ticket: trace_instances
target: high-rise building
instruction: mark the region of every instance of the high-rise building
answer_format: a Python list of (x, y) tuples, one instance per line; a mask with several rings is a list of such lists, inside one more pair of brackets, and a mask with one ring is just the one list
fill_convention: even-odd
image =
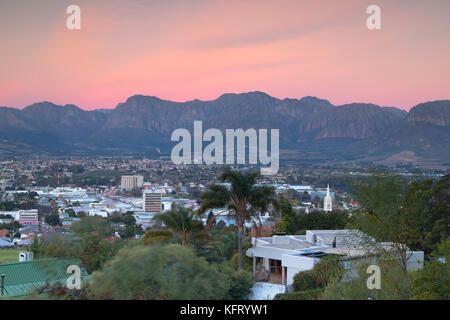
[(324, 199), (324, 211), (327, 212), (332, 212), (332, 199), (330, 195), (329, 186), (328, 184), (327, 189), (327, 193)]
[(122, 189), (131, 190), (137, 188), (141, 188), (143, 185), (143, 176), (139, 175), (133, 175), (131, 176), (122, 176), (121, 179), (121, 187)]
[(143, 211), (147, 213), (149, 212), (160, 213), (162, 210), (162, 195), (160, 192), (144, 191), (143, 196)]
[(29, 210), (20, 210), (19, 213), (19, 223), (23, 225), (28, 225), (32, 224), (35, 225), (39, 224), (38, 214), (38, 210), (36, 209), (33, 209)]

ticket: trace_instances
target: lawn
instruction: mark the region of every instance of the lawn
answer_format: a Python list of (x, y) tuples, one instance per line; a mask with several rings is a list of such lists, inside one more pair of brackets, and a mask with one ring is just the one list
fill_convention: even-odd
[(0, 249), (0, 263), (17, 262), (19, 261), (19, 253), (22, 251), (27, 251), (23, 249)]

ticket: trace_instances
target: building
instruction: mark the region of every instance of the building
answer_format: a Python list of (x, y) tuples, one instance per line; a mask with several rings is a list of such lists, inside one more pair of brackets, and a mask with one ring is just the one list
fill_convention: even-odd
[(22, 225), (28, 225), (32, 224), (33, 225), (37, 225), (39, 224), (38, 215), (38, 210), (36, 209), (32, 209), (30, 210), (20, 210), (19, 213), (19, 223)]
[[(372, 258), (364, 241), (368, 236), (357, 230), (308, 230), (305, 235), (275, 235), (271, 237), (252, 238), (253, 247), (249, 248), (245, 254), (253, 259), (253, 280), (261, 282), (269, 282), (286, 286), (293, 284), (293, 278), (298, 272), (312, 269), (314, 265), (322, 258), (328, 255), (338, 255), (343, 257), (344, 268), (356, 274), (357, 267), (354, 262), (361, 261), (365, 261)], [(419, 269), (423, 267), (424, 254), (423, 251), (413, 251), (407, 250), (407, 266), (408, 270)], [(379, 243), (379, 245), (388, 250), (394, 246), (390, 243)], [(349, 268), (350, 263), (355, 268)]]
[[(324, 189), (316, 189), (310, 192), (310, 198), (313, 203), (316, 197), (318, 198), (323, 202), (327, 194), (327, 190), (326, 188)], [(333, 202), (335, 201), (335, 192), (329, 191), (329, 194)]]
[[(0, 215), (9, 216), (10, 216), (15, 220), (19, 220), (20, 218), (20, 211), (0, 211)], [(8, 219), (7, 217), (6, 219)]]
[(154, 186), (153, 184), (149, 182), (145, 182), (144, 184), (143, 182), (143, 189), (146, 190), (151, 190)]
[(131, 176), (121, 176), (121, 189), (130, 190), (137, 188), (141, 188), (142, 187), (144, 183), (143, 180), (143, 176), (139, 175), (133, 175)]
[(14, 245), (14, 243), (11, 243), (8, 239), (4, 238), (0, 238), (0, 248), (6, 248), (13, 247)]
[(142, 212), (134, 215), (136, 221), (136, 225), (138, 225), (142, 226), (142, 228), (146, 229), (155, 225), (156, 224), (160, 223), (154, 220), (153, 219), (156, 213), (146, 213)]
[(93, 202), (89, 204), (89, 207), (92, 209), (96, 209), (100, 210), (108, 208), (107, 207), (107, 203), (103, 202)]
[(144, 193), (143, 191), (143, 211), (147, 213), (151, 212), (156, 213), (161, 213), (162, 209), (162, 194), (158, 192), (145, 191)]
[(327, 193), (324, 199), (324, 211), (327, 212), (332, 212), (332, 199), (330, 195), (329, 188), (329, 184), (327, 187)]
[(105, 218), (109, 217), (108, 216), (108, 213), (109, 212), (100, 210), (94, 209), (90, 209), (88, 213), (89, 216), (99, 216)]

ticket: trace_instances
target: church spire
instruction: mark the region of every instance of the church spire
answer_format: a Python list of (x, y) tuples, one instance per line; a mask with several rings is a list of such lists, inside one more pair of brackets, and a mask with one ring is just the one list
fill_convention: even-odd
[(327, 192), (325, 197), (324, 198), (324, 211), (327, 212), (331, 212), (332, 210), (332, 197), (331, 199), (329, 188), (329, 184), (327, 184)]

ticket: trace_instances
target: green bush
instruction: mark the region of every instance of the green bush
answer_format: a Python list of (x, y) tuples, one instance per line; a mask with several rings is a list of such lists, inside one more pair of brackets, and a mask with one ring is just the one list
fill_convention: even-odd
[(317, 287), (326, 287), (331, 279), (342, 279), (344, 274), (344, 270), (342, 262), (339, 256), (330, 255), (322, 258), (314, 265), (313, 270), (316, 279)]
[[(450, 300), (450, 266), (449, 262), (450, 258), (450, 238), (438, 244), (438, 251), (434, 253), (431, 261), (426, 261), (424, 267), (417, 271), (412, 273), (412, 287), (414, 295), (412, 299), (421, 300)], [(443, 257), (444, 261), (438, 259)]]
[[(243, 255), (242, 259), (243, 269), (246, 270), (251, 271), (252, 269), (252, 259), (246, 256), (245, 254), (248, 249), (252, 246), (251, 243), (248, 242), (243, 244)], [(232, 257), (230, 261), (230, 267), (231, 267), (236, 270), (237, 270), (238, 264), (238, 253), (235, 253)]]
[(341, 279), (344, 273), (344, 270), (340, 258), (337, 256), (326, 256), (314, 265), (313, 269), (297, 273), (294, 277), (294, 281), (293, 286), (295, 291), (302, 291), (309, 290), (326, 287), (329, 281), (334, 278)]
[(115, 299), (158, 300), (180, 300), (193, 299), (197, 300), (222, 299), (228, 294), (229, 282), (227, 275), (219, 271), (214, 265), (210, 265), (206, 260), (197, 256), (191, 247), (170, 244), (166, 245), (138, 246), (131, 248), (125, 248), (119, 251), (116, 256), (107, 262), (101, 271), (93, 272), (90, 287), (93, 299)]
[(236, 271), (226, 265), (222, 265), (219, 271), (224, 274), (228, 275), (228, 291), (227, 295), (225, 295), (223, 299), (228, 300), (243, 300), (247, 299), (251, 291), (253, 284), (251, 273), (243, 270)]
[(155, 230), (151, 230), (147, 231), (144, 237), (144, 244), (148, 245), (149, 244), (153, 244), (158, 243), (162, 244), (163, 243), (168, 243), (172, 241), (173, 235), (171, 231), (160, 229), (153, 229)]
[(324, 289), (322, 288), (317, 288), (319, 289), (315, 289), (303, 291), (298, 291), (290, 293), (280, 294), (279, 294), (275, 296), (275, 300), (319, 300), (322, 293), (323, 293)]
[(294, 291), (303, 291), (308, 290), (317, 289), (317, 283), (316, 276), (313, 270), (306, 270), (308, 271), (303, 271), (296, 274), (293, 279), (294, 281), (293, 283)]

